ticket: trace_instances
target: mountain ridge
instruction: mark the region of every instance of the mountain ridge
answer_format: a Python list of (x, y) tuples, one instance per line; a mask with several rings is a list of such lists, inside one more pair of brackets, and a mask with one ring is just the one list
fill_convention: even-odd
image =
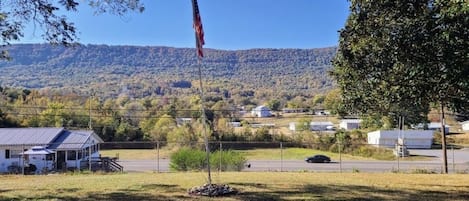
[(333, 81), (326, 75), (331, 66), (330, 62), (336, 51), (336, 47), (304, 49), (287, 48), (283, 49), (267, 48), (256, 48), (244, 50), (228, 50), (204, 49), (205, 57), (199, 62), (194, 48), (179, 48), (162, 46), (100, 45), (82, 45), (70, 48), (45, 44), (16, 44), (2, 48), (8, 51), (14, 60), (9, 61), (0, 61), (0, 86), (7, 86), (37, 89), (51, 89), (61, 91), (72, 91), (76, 93), (86, 93), (92, 89), (99, 91), (107, 96), (118, 96), (124, 89), (137, 88), (135, 93), (141, 96), (154, 95), (161, 95), (158, 88), (166, 90), (166, 95), (182, 93), (192, 93), (194, 90), (184, 90), (176, 87), (171, 87), (171, 83), (178, 81), (187, 81), (191, 82), (197, 79), (196, 67), (201, 64), (205, 77), (212, 86), (221, 87), (233, 94), (247, 89), (255, 91), (279, 91), (293, 96), (298, 95), (307, 95), (311, 93), (319, 93), (332, 87)]

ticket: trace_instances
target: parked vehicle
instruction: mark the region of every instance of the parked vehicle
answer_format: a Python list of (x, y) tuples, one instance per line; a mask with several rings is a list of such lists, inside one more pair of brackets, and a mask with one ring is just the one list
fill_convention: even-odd
[(308, 163), (327, 163), (331, 162), (331, 160), (328, 156), (322, 155), (313, 155), (315, 156), (308, 157), (304, 160)]

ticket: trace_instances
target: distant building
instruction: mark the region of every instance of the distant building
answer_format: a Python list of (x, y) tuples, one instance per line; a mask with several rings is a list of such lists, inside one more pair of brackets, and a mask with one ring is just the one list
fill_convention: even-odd
[(178, 126), (181, 126), (187, 124), (191, 124), (192, 120), (192, 118), (176, 118), (176, 122)]
[(330, 112), (324, 109), (315, 109), (314, 111), (313, 109), (313, 114), (316, 115), (330, 115)]
[(369, 132), (367, 139), (368, 144), (373, 145), (379, 147), (391, 147), (391, 148), (395, 147), (398, 142), (399, 136), (403, 139), (404, 145), (408, 148), (415, 148), (426, 149), (431, 148), (433, 141), (433, 135), (434, 131), (432, 130), (379, 130), (377, 131)]
[[(432, 130), (437, 131), (441, 131), (441, 122), (431, 122), (429, 123), (421, 123), (414, 126), (412, 127), (415, 129)], [(445, 126), (445, 133), (449, 133), (450, 126), (446, 125)]]
[[(301, 131), (304, 129), (301, 129), (297, 128), (302, 126), (297, 122), (290, 122), (289, 125), (289, 130), (292, 131)], [(306, 124), (302, 127), (305, 128), (307, 128), (305, 129), (309, 128), (309, 127), (308, 123), (304, 123)]]
[(466, 122), (461, 122), (461, 126), (463, 131), (469, 131), (469, 121), (464, 121)]
[(241, 127), (241, 122), (228, 122), (228, 125), (232, 127)]
[(335, 130), (334, 124), (331, 122), (310, 122), (308, 126), (307, 122), (306, 124), (302, 126), (297, 122), (290, 122), (289, 125), (289, 130), (294, 131), (301, 131), (304, 129), (299, 129), (299, 127), (308, 129), (311, 131), (331, 131)]
[(284, 113), (301, 113), (305, 112), (305, 109), (303, 108), (283, 108), (282, 111)]
[(339, 124), (339, 128), (347, 130), (351, 130), (360, 128), (362, 120), (360, 119), (342, 119)]
[(259, 117), (268, 117), (272, 116), (271, 110), (268, 107), (264, 106), (259, 106), (255, 108), (251, 111), (252, 116)]
[(267, 128), (271, 128), (275, 127), (275, 124), (273, 123), (261, 123), (263, 124), (259, 123), (254, 123), (256, 124), (251, 124), (249, 125), (253, 128), (263, 128), (263, 127)]
[(315, 131), (321, 131), (334, 130), (335, 128), (333, 123), (328, 121), (326, 122), (311, 122), (310, 125), (310, 130)]

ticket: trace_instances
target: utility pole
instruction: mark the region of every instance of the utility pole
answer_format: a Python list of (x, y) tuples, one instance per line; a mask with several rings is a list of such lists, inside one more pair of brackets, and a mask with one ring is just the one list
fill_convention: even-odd
[(445, 122), (444, 105), (441, 101), (440, 103), (441, 109), (441, 129), (442, 139), (441, 145), (442, 143), (443, 159), (443, 173), (446, 174), (448, 173), (447, 153), (446, 146), (446, 135)]
[(92, 104), (91, 106), (92, 95), (90, 95), (89, 100), (89, 129), (92, 130), (92, 119), (91, 112), (92, 108), (91, 110)]

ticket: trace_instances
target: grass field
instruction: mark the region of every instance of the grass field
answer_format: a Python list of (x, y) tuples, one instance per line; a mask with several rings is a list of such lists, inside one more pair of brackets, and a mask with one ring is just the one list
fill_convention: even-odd
[(395, 200), (399, 201), (414, 200), (469, 200), (469, 174), (459, 174), (443, 175), (437, 174), (357, 173), (324, 173), (302, 172), (233, 172), (212, 174), (213, 183), (226, 183), (240, 192), (232, 196), (211, 198), (191, 196), (187, 194), (187, 189), (203, 184), (206, 179), (206, 174), (202, 172), (192, 172), (190, 173), (138, 173), (116, 174), (77, 174), (30, 176), (4, 175), (0, 177), (0, 200), (228, 200), (345, 200)]
[[(332, 160), (339, 161), (339, 153), (326, 152), (317, 150), (302, 148), (285, 148), (282, 153), (280, 149), (262, 149), (242, 150), (238, 150), (249, 160), (303, 160), (305, 157), (310, 156), (317, 154), (324, 154), (330, 156)], [(117, 156), (122, 160), (156, 160), (158, 154), (161, 159), (169, 158), (171, 154), (174, 150), (163, 148), (159, 152), (155, 149), (125, 149), (105, 150), (101, 150), (100, 152), (102, 156), (116, 157)], [(374, 160), (374, 159), (356, 156), (354, 156), (347, 154), (343, 154), (340, 156), (342, 160)], [(430, 157), (420, 156), (412, 156), (400, 160), (430, 160)]]

